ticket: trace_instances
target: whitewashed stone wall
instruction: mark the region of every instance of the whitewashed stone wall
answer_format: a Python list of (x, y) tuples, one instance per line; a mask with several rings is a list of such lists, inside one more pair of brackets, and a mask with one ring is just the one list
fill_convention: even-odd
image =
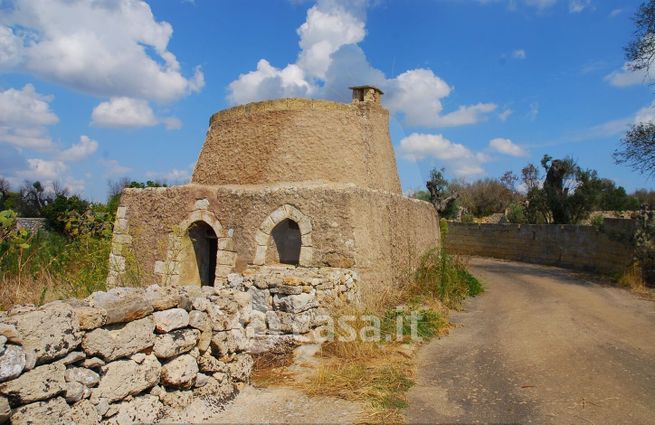
[(83, 300), (58, 301), (40, 307), (18, 306), (0, 314), (0, 423), (25, 424), (114, 424), (155, 423), (166, 410), (181, 406), (195, 397), (210, 397), (217, 400), (230, 398), (248, 381), (253, 363), (250, 353), (266, 351), (280, 344), (296, 344), (311, 340), (311, 332), (323, 323), (326, 305), (351, 300), (357, 295), (357, 279), (351, 270), (262, 267), (248, 270), (242, 275), (230, 274), (224, 287), (179, 287), (115, 288), (107, 292), (98, 292)]

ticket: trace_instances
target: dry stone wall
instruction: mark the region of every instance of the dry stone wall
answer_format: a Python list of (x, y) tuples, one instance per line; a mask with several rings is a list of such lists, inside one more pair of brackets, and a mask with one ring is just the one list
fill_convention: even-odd
[(126, 424), (155, 422), (171, 409), (188, 404), (195, 397), (210, 397), (219, 400), (231, 397), (249, 378), (253, 362), (250, 353), (266, 351), (282, 344), (288, 346), (313, 340), (312, 331), (321, 327), (327, 304), (355, 299), (357, 291), (357, 278), (352, 271), (340, 269), (298, 269), (286, 267), (249, 268), (245, 274), (229, 274), (225, 288), (187, 286), (179, 287), (115, 288), (107, 292), (97, 292), (83, 300), (56, 301), (40, 307), (18, 306), (0, 314), (0, 423), (25, 424)]
[(533, 263), (551, 265), (575, 269), (610, 274), (622, 273), (632, 261), (634, 250), (631, 240), (634, 230), (633, 220), (606, 219), (602, 227), (574, 225), (482, 224), (449, 223), (446, 247), (453, 254), (469, 255), (498, 258)]

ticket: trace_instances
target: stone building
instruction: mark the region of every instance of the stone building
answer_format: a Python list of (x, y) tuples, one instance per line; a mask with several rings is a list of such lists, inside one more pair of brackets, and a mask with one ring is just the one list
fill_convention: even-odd
[(137, 268), (142, 275), (160, 284), (212, 284), (223, 281), (228, 274), (266, 265), (280, 264), (310, 268), (332, 267), (354, 269), (365, 286), (389, 284), (409, 269), (423, 252), (439, 243), (439, 229), (433, 208), (429, 203), (403, 197), (388, 128), (390, 113), (379, 104), (383, 92), (373, 87), (353, 87), (353, 101), (349, 104), (328, 101), (292, 98), (252, 103), (217, 112), (210, 119), (208, 132), (189, 184), (166, 188), (124, 189), (115, 225), (108, 283), (109, 287), (121, 285), (130, 266)]

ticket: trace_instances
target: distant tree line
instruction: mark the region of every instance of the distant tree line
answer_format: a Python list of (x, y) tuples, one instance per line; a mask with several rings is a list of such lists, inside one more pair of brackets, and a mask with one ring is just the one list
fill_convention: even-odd
[(560, 224), (579, 223), (589, 218), (590, 214), (595, 211), (631, 211), (638, 210), (642, 204), (655, 205), (655, 192), (643, 188), (629, 195), (625, 189), (609, 179), (600, 177), (596, 171), (580, 167), (572, 158), (554, 159), (548, 155), (544, 155), (539, 167), (531, 163), (521, 169), (520, 176), (509, 170), (498, 178), (485, 178), (470, 182), (459, 179), (449, 181), (445, 177), (445, 169), (433, 169), (426, 185), (428, 189), (414, 192), (412, 196), (432, 202), (441, 217), (469, 221), (496, 213), (505, 213), (509, 222), (522, 223), (553, 223)]
[(72, 194), (62, 185), (56, 182), (47, 188), (39, 181), (25, 181), (20, 188), (14, 190), (5, 178), (0, 177), (0, 211), (7, 210), (12, 210), (20, 217), (30, 217), (45, 218), (48, 228), (63, 234), (66, 233), (66, 225), (74, 215), (80, 216), (90, 211), (100, 214), (106, 214), (113, 217), (120, 201), (120, 194), (123, 188), (141, 188), (166, 186), (165, 183), (155, 181), (139, 182), (124, 178), (115, 182), (109, 182), (109, 193), (106, 203), (95, 203), (82, 198), (76, 194)]

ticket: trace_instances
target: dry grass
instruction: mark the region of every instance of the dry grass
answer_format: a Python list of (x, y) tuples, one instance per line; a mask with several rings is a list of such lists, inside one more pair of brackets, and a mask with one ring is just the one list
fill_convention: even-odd
[(251, 383), (257, 387), (266, 387), (276, 385), (278, 386), (292, 383), (295, 378), (294, 374), (286, 369), (293, 364), (294, 358), (291, 350), (280, 352), (267, 352), (253, 355), (254, 362), (251, 377)]
[(618, 284), (622, 287), (626, 288), (640, 296), (650, 299), (655, 299), (655, 295), (654, 291), (647, 287), (643, 279), (642, 267), (637, 263), (635, 263), (629, 267), (618, 280)]
[(34, 275), (28, 274), (20, 278), (16, 275), (7, 275), (0, 277), (0, 310), (5, 310), (15, 304), (30, 304), (39, 305), (58, 298), (55, 294), (54, 288), (58, 288), (60, 286), (56, 280), (50, 272), (46, 270), (41, 270)]
[[(371, 326), (363, 315), (376, 315), (380, 320), (382, 341), (368, 342), (358, 338), (350, 343), (340, 339), (349, 332), (335, 325), (333, 339), (324, 343), (317, 355), (319, 360), (318, 365), (311, 373), (291, 378), (286, 368), (267, 368), (263, 376), (266, 383), (279, 383), (297, 388), (311, 396), (329, 396), (363, 403), (366, 407), (360, 420), (365, 423), (397, 423), (403, 421), (403, 411), (407, 404), (407, 391), (413, 386), (416, 368), (414, 352), (418, 343), (407, 338), (397, 342), (395, 332), (395, 320), (400, 314), (405, 319), (410, 315), (410, 311), (421, 311), (424, 315), (417, 325), (418, 335), (426, 338), (447, 333), (450, 326), (446, 320), (448, 308), (443, 305), (439, 298), (444, 298), (450, 305), (454, 305), (452, 294), (462, 292), (462, 298), (468, 294), (471, 287), (463, 264), (459, 259), (448, 257), (447, 262), (440, 256), (432, 252), (430, 257), (422, 258), (422, 275), (413, 272), (404, 274), (406, 278), (392, 286), (380, 287), (362, 293), (363, 303), (333, 306), (331, 312), (333, 320), (343, 316), (356, 317), (348, 323), (360, 335), (360, 331)], [(447, 284), (447, 298), (439, 291)], [(446, 284), (442, 276), (443, 272), (448, 273)], [(403, 336), (408, 334), (408, 325), (403, 331)]]
[[(403, 418), (402, 411), (407, 405), (406, 393), (414, 383), (415, 365), (413, 360), (400, 352), (392, 345), (378, 347), (374, 349), (367, 344), (359, 349), (346, 348), (345, 344), (337, 349), (339, 356), (330, 355), (324, 359), (313, 376), (297, 385), (310, 396), (329, 396), (366, 403), (367, 408), (360, 420), (365, 423), (401, 423)], [(369, 353), (371, 356), (358, 356), (357, 353)], [(346, 344), (351, 347), (359, 344), (355, 342)]]

